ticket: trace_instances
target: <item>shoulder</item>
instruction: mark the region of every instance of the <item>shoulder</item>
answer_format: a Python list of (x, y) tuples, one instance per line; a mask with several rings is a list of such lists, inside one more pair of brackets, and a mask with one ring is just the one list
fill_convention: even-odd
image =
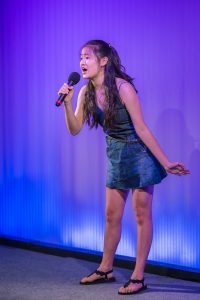
[(79, 96), (81, 94), (85, 94), (87, 90), (87, 84), (83, 85), (85, 86), (82, 86), (79, 92)]
[(125, 104), (127, 100), (133, 98), (133, 97), (137, 97), (137, 94), (132, 84), (129, 82), (121, 78), (116, 78), (116, 83), (119, 94), (120, 97), (123, 103), (124, 104)]
[(78, 96), (78, 100), (80, 101), (84, 101), (85, 97), (85, 94), (87, 90), (87, 84), (83, 86), (82, 86), (79, 92)]
[(126, 92), (131, 91), (136, 93), (134, 88), (132, 84), (129, 82), (121, 78), (116, 78), (115, 81), (116, 79), (116, 83), (118, 91), (120, 94)]
[(82, 121), (80, 122), (83, 122), (83, 118), (82, 113), (83, 115), (83, 110), (85, 98), (85, 94), (87, 90), (87, 84), (83, 86), (82, 86), (79, 92), (78, 97), (76, 109), (75, 111), (75, 115), (76, 117), (81, 119)]

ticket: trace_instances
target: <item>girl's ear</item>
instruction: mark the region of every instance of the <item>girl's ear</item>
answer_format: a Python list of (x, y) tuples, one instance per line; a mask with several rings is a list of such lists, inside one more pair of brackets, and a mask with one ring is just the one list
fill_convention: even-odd
[(106, 57), (101, 58), (100, 65), (101, 67), (105, 66), (108, 62), (108, 57), (104, 56)]

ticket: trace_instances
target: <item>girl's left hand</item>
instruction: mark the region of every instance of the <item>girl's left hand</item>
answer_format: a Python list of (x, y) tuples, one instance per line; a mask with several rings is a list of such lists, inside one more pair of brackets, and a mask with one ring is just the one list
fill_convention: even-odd
[(190, 170), (186, 169), (186, 168), (183, 163), (177, 162), (170, 162), (165, 168), (168, 173), (174, 174), (179, 176), (184, 175), (190, 174)]

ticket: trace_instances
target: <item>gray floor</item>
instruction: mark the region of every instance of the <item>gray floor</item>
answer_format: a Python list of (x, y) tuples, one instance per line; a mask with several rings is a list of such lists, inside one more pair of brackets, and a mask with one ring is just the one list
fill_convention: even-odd
[(185, 299), (200, 300), (200, 284), (194, 282), (186, 281), (160, 276), (148, 274), (145, 275), (146, 281), (148, 285), (148, 290), (138, 295), (124, 296), (117, 295), (118, 288), (130, 277), (130, 270), (118, 268), (114, 269), (117, 282), (110, 284), (104, 284), (92, 286), (83, 286), (79, 285), (79, 279), (92, 271), (97, 267), (96, 263), (65, 257), (66, 258), (50, 255), (4, 246), (0, 245), (0, 300), (59, 300), (72, 299), (83, 300), (108, 299), (129, 299), (136, 298), (141, 300), (146, 299), (168, 300), (175, 299), (183, 300)]

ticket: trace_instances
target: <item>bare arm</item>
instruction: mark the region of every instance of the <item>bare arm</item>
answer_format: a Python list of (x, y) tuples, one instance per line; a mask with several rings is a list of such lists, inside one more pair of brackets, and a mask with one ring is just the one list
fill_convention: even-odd
[(119, 93), (121, 98), (127, 109), (130, 115), (135, 128), (137, 134), (158, 160), (161, 164), (168, 172), (180, 175), (189, 173), (189, 171), (185, 169), (184, 165), (181, 163), (173, 163), (169, 161), (169, 160), (161, 148), (159, 144), (154, 136), (144, 121), (139, 99), (134, 89), (130, 83), (126, 82), (121, 85)]
[(71, 87), (66, 84), (64, 84), (61, 88), (59, 92), (60, 93), (66, 94), (65, 101), (64, 99), (65, 119), (67, 128), (72, 135), (77, 135), (80, 131), (82, 127), (84, 122), (83, 117), (83, 105), (85, 96), (86, 86), (83, 86), (80, 91), (78, 97), (77, 106), (75, 112), (74, 111), (72, 105), (73, 87)]

